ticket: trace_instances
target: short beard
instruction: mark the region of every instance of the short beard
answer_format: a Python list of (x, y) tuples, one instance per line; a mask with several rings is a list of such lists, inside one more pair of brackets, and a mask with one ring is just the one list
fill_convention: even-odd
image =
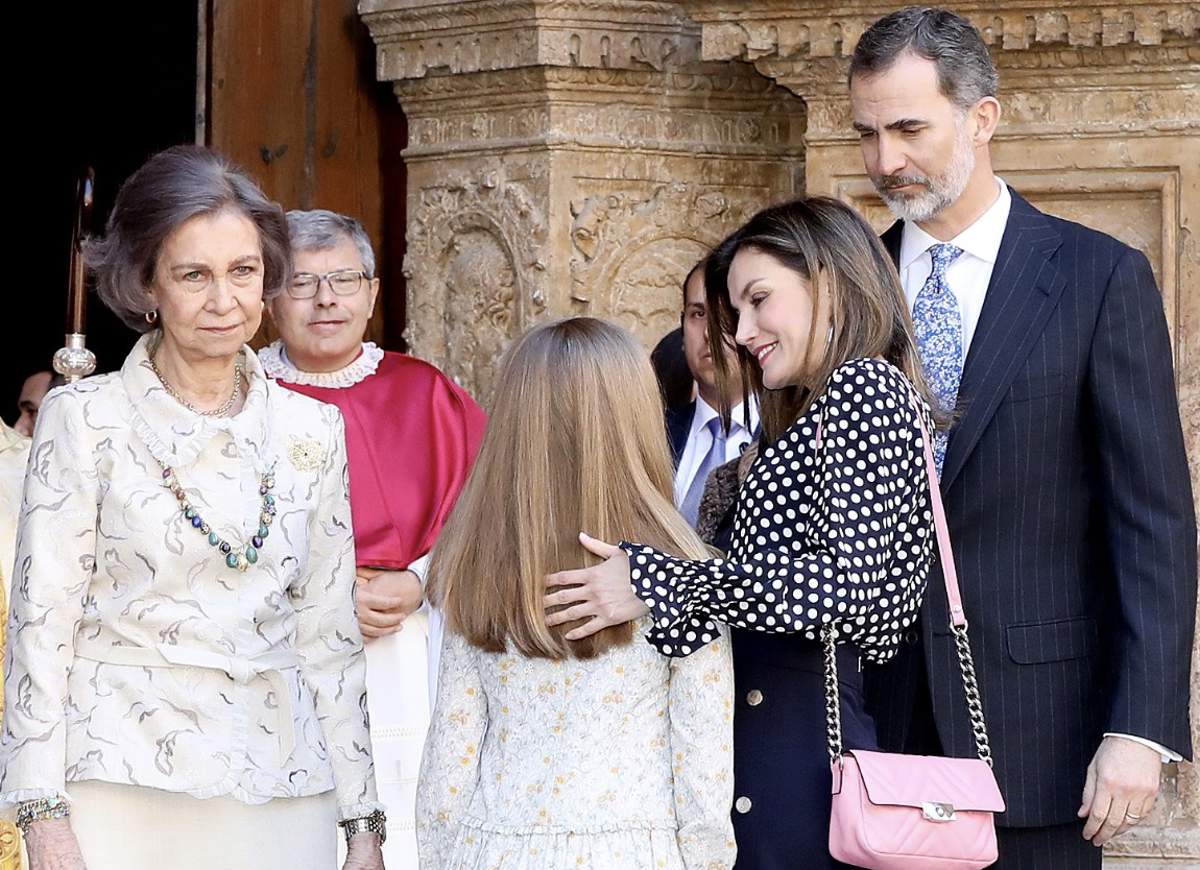
[[(950, 163), (942, 173), (931, 177), (917, 176), (887, 176), (877, 179), (872, 179), (879, 194), (893, 214), (900, 219), (918, 223), (929, 220), (957, 201), (965, 190), (975, 166), (975, 153), (973, 143), (967, 133), (964, 114), (957, 123), (955, 143)], [(893, 194), (892, 189), (906, 184), (923, 184), (926, 190), (913, 195)]]

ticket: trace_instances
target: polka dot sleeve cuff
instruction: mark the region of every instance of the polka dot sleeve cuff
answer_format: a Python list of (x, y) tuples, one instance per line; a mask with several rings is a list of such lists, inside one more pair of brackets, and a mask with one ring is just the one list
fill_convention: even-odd
[(855, 360), (834, 371), (823, 397), (758, 459), (740, 490), (732, 545), (727, 559), (696, 561), (678, 559), (645, 546), (622, 541), (621, 548), (629, 555), (633, 589), (650, 608), (655, 625), (647, 638), (665, 655), (686, 656), (718, 636), (716, 623), (775, 633), (800, 633), (817, 640), (822, 626), (835, 623), (840, 639), (852, 641), (869, 661), (884, 662), (896, 653), (903, 631), (916, 620), (932, 558), (934, 536), (919, 421), (909, 398), (911, 388), (899, 370), (879, 360)]

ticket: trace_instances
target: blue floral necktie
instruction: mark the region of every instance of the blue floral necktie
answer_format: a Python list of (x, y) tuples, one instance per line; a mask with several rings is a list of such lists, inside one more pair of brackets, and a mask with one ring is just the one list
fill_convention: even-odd
[[(913, 318), (918, 346), (926, 379), (944, 410), (951, 410), (955, 408), (963, 367), (963, 338), (962, 321), (958, 301), (946, 280), (946, 272), (949, 266), (963, 251), (958, 247), (944, 243), (931, 246), (929, 250), (932, 260), (932, 272), (917, 295), (913, 307)], [(935, 433), (934, 448), (937, 470), (941, 473), (946, 452), (947, 434), (944, 429)]]

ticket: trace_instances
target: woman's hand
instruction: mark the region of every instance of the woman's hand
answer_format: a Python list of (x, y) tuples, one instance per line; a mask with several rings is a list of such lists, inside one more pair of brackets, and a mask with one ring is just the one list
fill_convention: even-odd
[(577, 640), (591, 635), (607, 627), (623, 624), (645, 615), (649, 610), (634, 593), (630, 583), (628, 556), (619, 548), (581, 533), (579, 537), (580, 543), (590, 552), (605, 559), (604, 563), (588, 568), (558, 572), (546, 577), (546, 587), (574, 587), (548, 593), (543, 600), (546, 608), (561, 606), (565, 608), (547, 615), (547, 625), (554, 626), (585, 618), (589, 621), (565, 634), (566, 640)]
[(423, 592), (420, 581), (416, 574), (410, 570), (394, 571), (359, 567), (357, 571), (356, 592), (356, 614), (362, 634), (368, 640), (400, 631), (404, 620), (419, 608), (423, 597)]
[(30, 864), (31, 870), (86, 870), (86, 866), (78, 844), (69, 823), (69, 818), (54, 818), (35, 821), (28, 825), (24, 838)]
[(353, 835), (349, 841), (346, 861), (343, 866), (343, 870), (384, 870), (384, 866), (379, 835), (369, 832), (361, 832)]

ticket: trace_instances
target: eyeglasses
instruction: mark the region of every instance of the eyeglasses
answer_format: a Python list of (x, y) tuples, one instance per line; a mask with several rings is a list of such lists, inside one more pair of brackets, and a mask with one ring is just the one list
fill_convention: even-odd
[(303, 272), (295, 273), (287, 289), (289, 296), (295, 299), (310, 299), (317, 295), (321, 282), (328, 282), (332, 292), (339, 296), (349, 296), (357, 293), (368, 276), (362, 270), (340, 270), (321, 275)]

